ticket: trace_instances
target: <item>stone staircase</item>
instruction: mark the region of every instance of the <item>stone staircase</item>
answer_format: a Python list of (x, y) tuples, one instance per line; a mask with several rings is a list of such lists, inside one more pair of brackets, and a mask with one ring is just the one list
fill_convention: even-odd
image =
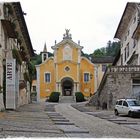
[(72, 96), (61, 96), (59, 102), (60, 103), (75, 103), (74, 97)]

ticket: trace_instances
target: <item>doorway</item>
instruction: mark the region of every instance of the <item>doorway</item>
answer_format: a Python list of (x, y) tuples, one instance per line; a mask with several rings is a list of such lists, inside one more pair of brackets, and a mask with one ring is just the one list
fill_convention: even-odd
[(62, 95), (65, 96), (71, 96), (73, 92), (73, 80), (72, 79), (67, 77), (67, 78), (62, 79), (61, 83), (62, 87)]

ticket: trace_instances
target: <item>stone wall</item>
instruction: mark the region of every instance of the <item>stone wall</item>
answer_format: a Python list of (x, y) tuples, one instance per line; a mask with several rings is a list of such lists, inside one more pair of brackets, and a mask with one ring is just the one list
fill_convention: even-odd
[(107, 79), (106, 77), (106, 81), (103, 87), (100, 91), (98, 97), (99, 98), (100, 106), (104, 109), (109, 109), (114, 107), (115, 103), (118, 98), (126, 98), (131, 97), (132, 91), (132, 81), (131, 74), (117, 73), (113, 74), (108, 74)]
[(26, 88), (24, 88), (20, 90), (19, 93), (19, 106), (21, 106), (25, 104), (28, 104), (28, 97), (27, 93)]
[(5, 109), (3, 101), (3, 95), (4, 94), (0, 93), (0, 111), (6, 110)]

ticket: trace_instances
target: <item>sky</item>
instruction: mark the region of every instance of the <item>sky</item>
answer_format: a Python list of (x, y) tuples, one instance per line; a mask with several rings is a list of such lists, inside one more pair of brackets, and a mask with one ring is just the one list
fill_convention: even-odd
[(22, 10), (28, 14), (24, 16), (30, 37), (34, 51), (35, 49), (37, 54), (43, 51), (44, 45), (46, 42), (47, 49), (50, 53), (54, 51), (50, 48), (55, 44), (55, 39), (59, 43), (63, 38), (63, 34), (65, 33), (65, 29), (70, 29), (70, 33), (72, 34), (72, 40), (77, 43), (80, 39), (80, 45), (84, 47), (83, 49), (84, 53), (89, 53), (87, 54), (93, 53), (94, 50), (99, 48), (106, 47), (106, 45), (109, 40), (114, 41), (114, 36), (121, 18), (125, 8), (127, 2), (140, 2), (140, 0), (130, 0), (132, 1), (124, 0), (18, 0), (21, 2)]

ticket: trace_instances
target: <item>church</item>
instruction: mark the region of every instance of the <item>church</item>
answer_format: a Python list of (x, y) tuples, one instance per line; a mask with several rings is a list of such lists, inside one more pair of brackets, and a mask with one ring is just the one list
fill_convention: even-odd
[(37, 77), (36, 81), (37, 89), (37, 98), (38, 102), (41, 99), (49, 97), (51, 93), (55, 91), (60, 92), (60, 96), (75, 96), (75, 92), (82, 92), (85, 97), (88, 97), (95, 92), (96, 88), (95, 81), (95, 69), (94, 65), (90, 60), (85, 57), (81, 56), (83, 47), (81, 46), (80, 45), (80, 41), (76, 44), (72, 39), (72, 35), (68, 32), (71, 30), (66, 29), (66, 33), (63, 35), (63, 39), (61, 42), (57, 43), (55, 41), (55, 45), (51, 47), (53, 50), (54, 57), (48, 57), (48, 54), (46, 45), (45, 44), (44, 49), (42, 53), (41, 52), (42, 58), (42, 62), (40, 65), (36, 65)]

